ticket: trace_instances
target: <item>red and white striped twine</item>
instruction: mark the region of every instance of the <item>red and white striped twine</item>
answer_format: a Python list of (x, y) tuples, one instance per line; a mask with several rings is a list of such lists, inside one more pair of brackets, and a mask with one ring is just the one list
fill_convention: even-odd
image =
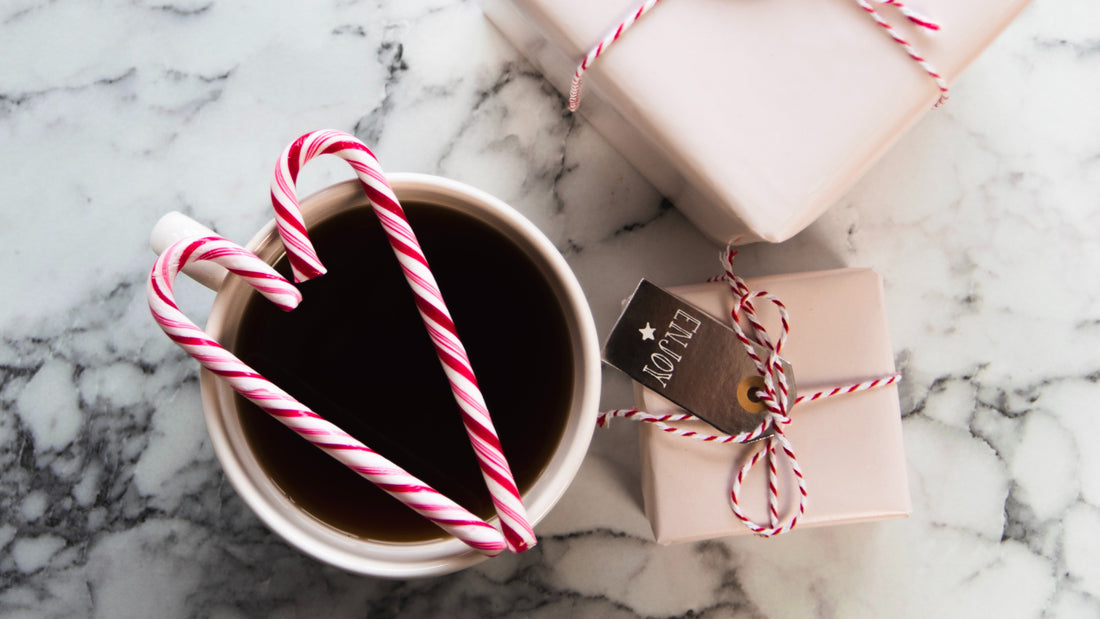
[(575, 111), (579, 106), (583, 81), (583, 75), (589, 67), (608, 47), (622, 36), (628, 29), (661, 0), (646, 0), (601, 41), (591, 49), (576, 69), (571, 83), (569, 95), (569, 111)]
[[(660, 430), (673, 435), (716, 444), (747, 443), (757, 439), (770, 428), (774, 431), (741, 467), (731, 483), (730, 503), (733, 513), (754, 533), (766, 537), (784, 533), (794, 528), (804, 514), (808, 496), (805, 480), (793, 449), (782, 428), (791, 422), (789, 412), (796, 404), (893, 385), (902, 378), (897, 374), (800, 396), (791, 402), (780, 355), (789, 333), (789, 317), (786, 309), (779, 299), (764, 291), (752, 292), (742, 279), (732, 272), (732, 262), (737, 252), (728, 247), (722, 257), (725, 273), (719, 278), (729, 284), (736, 300), (731, 312), (732, 326), (764, 381), (764, 387), (756, 393), (767, 409), (763, 422), (751, 431), (736, 435), (708, 434), (676, 427), (673, 423), (699, 419), (688, 413), (655, 415), (634, 409), (621, 409), (600, 413), (597, 422), (600, 427), (606, 426), (612, 418), (618, 417), (651, 424)], [(766, 455), (768, 468), (768, 524), (757, 523), (744, 513), (740, 499), (743, 482), (751, 470)], [(778, 473), (776, 461), (781, 452), (797, 481), (798, 505), (785, 519), (778, 512)], [(752, 301), (761, 299), (773, 303), (779, 312), (781, 327), (779, 336), (774, 345), (759, 319)], [(762, 347), (769, 352), (764, 360), (755, 352), (753, 343)], [(742, 317), (750, 326), (751, 334), (747, 334), (740, 324)]]
[(316, 131), (300, 137), (285, 150), (277, 164), (270, 192), (278, 229), (284, 243), (296, 282), (303, 282), (326, 272), (306, 232), (294, 188), (299, 171), (311, 158), (330, 153), (347, 161), (354, 169), (396, 255), (449, 382), (501, 523), (501, 532), (493, 528), (308, 409), (268, 381), (205, 335), (179, 312), (172, 297), (172, 281), (183, 265), (196, 260), (213, 260), (241, 276), (284, 309), (293, 309), (301, 298), (297, 290), (254, 255), (226, 240), (214, 237), (186, 240), (172, 246), (157, 260), (149, 285), (149, 301), (154, 317), (169, 336), (207, 368), (226, 379), (238, 391), (307, 439), (477, 550), (493, 556), (505, 548), (519, 553), (537, 544), (536, 539), (470, 363), (420, 245), (376, 158), (366, 146), (350, 135), (335, 131)]
[[(940, 96), (934, 106), (938, 108), (947, 101), (949, 88), (945, 80), (939, 72), (916, 47), (913, 43), (904, 38), (873, 6), (872, 2), (896, 8), (906, 19), (920, 27), (932, 31), (939, 31), (941, 26), (896, 0), (854, 0), (907, 54), (914, 62), (918, 64), (933, 81), (940, 92)], [(597, 58), (601, 55), (635, 23), (659, 2), (659, 0), (646, 0), (589, 51), (577, 67), (572, 79), (568, 99), (569, 111), (576, 111), (580, 104), (584, 74)]]

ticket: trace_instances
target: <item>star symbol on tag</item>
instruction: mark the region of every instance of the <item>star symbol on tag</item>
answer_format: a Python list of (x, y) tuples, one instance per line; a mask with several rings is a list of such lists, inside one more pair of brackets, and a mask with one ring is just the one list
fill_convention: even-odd
[(641, 333), (643, 341), (648, 340), (653, 340), (655, 339), (654, 335), (655, 329), (647, 322), (644, 328), (639, 329), (640, 334)]

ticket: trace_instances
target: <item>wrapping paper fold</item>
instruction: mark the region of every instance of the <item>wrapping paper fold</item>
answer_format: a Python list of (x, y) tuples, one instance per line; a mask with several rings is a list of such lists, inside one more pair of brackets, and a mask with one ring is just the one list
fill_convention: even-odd
[[(795, 405), (787, 432), (805, 476), (809, 494), (806, 513), (796, 528), (904, 517), (911, 513), (897, 389), (897, 385)], [(881, 278), (869, 269), (844, 269), (746, 280), (751, 290), (766, 290), (778, 296), (791, 312), (791, 331), (784, 356), (792, 365), (800, 394), (891, 375), (895, 370), (885, 315)], [(657, 541), (664, 544), (751, 533), (729, 508), (731, 478), (755, 446), (706, 443), (661, 432), (647, 423), (640, 428), (644, 504)], [(734, 298), (725, 282), (674, 288), (670, 291), (717, 317), (729, 317)], [(748, 516), (764, 523), (767, 511), (766, 467), (762, 462), (750, 474), (740, 495)], [(651, 391), (636, 386), (637, 408), (656, 414), (683, 410)], [(794, 477), (780, 462), (780, 514), (787, 513), (797, 505)], [(769, 304), (756, 303), (770, 334), (778, 333), (778, 317)], [(716, 431), (702, 421), (676, 424), (710, 434)]]
[[(601, 133), (703, 232), (718, 242), (782, 241), (799, 232), (831, 205), (938, 99), (938, 88), (922, 69), (852, 0), (676, 0), (658, 5), (596, 61), (587, 74), (580, 110)], [(639, 0), (486, 0), (485, 13), (561, 93), (567, 93), (575, 67), (591, 47), (633, 10)], [(921, 0), (909, 4), (944, 26), (934, 33), (911, 24), (891, 6), (875, 6), (951, 82), (978, 56), (1024, 7), (1028, 0)]]

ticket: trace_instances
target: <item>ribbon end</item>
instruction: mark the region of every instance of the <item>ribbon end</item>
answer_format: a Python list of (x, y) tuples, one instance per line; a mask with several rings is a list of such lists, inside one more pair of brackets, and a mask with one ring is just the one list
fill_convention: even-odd
[(282, 310), (288, 312), (297, 308), (303, 299), (302, 295), (297, 289), (293, 289), (292, 293), (289, 292), (279, 299), (275, 301), (278, 307)]

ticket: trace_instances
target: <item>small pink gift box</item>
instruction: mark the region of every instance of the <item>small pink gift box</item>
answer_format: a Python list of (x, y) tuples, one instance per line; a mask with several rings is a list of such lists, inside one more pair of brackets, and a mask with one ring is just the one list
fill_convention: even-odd
[[(901, 420), (896, 384), (885, 387), (798, 404), (791, 411), (792, 422), (785, 429), (805, 477), (808, 495), (805, 515), (799, 519), (797, 528), (858, 522), (908, 516), (911, 511), (901, 430)], [(880, 275), (866, 269), (846, 269), (765, 277), (746, 281), (753, 291), (767, 290), (777, 296), (790, 310), (791, 332), (782, 356), (792, 365), (798, 392), (802, 394), (894, 375), (895, 369), (886, 320)], [(640, 428), (643, 493), (646, 513), (658, 543), (667, 544), (749, 533), (749, 529), (730, 511), (731, 478), (759, 445), (707, 443), (662, 432), (649, 423)], [(727, 283), (716, 283), (673, 288), (671, 292), (728, 323), (734, 299)], [(766, 465), (761, 461), (750, 473), (741, 491), (741, 504), (748, 517), (766, 523), (767, 505)], [(797, 508), (797, 483), (783, 459), (779, 460), (779, 511), (781, 518)], [(684, 411), (650, 390), (636, 386), (637, 408), (656, 414)], [(770, 303), (756, 303), (757, 310), (770, 334), (778, 334), (778, 317)], [(715, 435), (718, 431), (702, 421), (676, 422), (675, 426)]]
[[(718, 242), (782, 241), (802, 230), (834, 203), (939, 97), (938, 85), (853, 0), (672, 0), (658, 4), (601, 56), (586, 74), (580, 110), (599, 131), (703, 232)], [(638, 6), (638, 0), (486, 0), (485, 13), (559, 91), (567, 94), (575, 68), (587, 52)], [(935, 33), (909, 22), (896, 8), (873, 0), (871, 4), (951, 83), (1026, 5), (1028, 0), (915, 0), (910, 5), (943, 26)]]

